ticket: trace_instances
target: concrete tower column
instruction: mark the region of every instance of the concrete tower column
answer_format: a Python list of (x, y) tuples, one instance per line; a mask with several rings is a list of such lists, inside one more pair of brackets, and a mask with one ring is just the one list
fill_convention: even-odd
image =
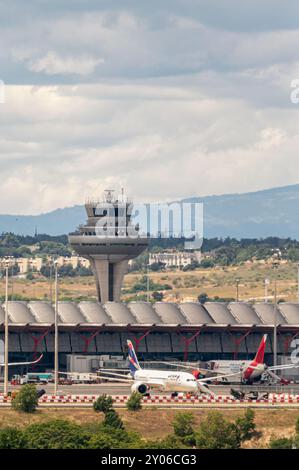
[(91, 262), (93, 271), (96, 279), (96, 285), (98, 296), (99, 301), (103, 303), (109, 301), (109, 263), (108, 259), (103, 259), (91, 258)]
[(123, 282), (124, 276), (127, 272), (128, 268), (128, 260), (124, 260), (117, 262), (110, 261), (109, 259), (102, 259), (94, 257), (90, 257), (91, 267), (95, 277), (98, 299), (100, 302), (104, 303), (110, 301), (119, 301)]
[(113, 296), (116, 301), (119, 301), (124, 277), (128, 270), (128, 260), (124, 260), (114, 264), (114, 273), (113, 292)]

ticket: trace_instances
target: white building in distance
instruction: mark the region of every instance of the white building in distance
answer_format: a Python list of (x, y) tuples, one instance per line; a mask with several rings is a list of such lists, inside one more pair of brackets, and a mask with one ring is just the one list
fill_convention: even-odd
[(201, 252), (197, 251), (193, 252), (185, 251), (175, 251), (171, 252), (149, 253), (149, 265), (156, 263), (164, 263), (166, 268), (182, 268), (195, 262), (200, 263), (201, 259)]
[[(42, 267), (51, 263), (52, 257), (35, 257), (31, 257), (27, 258), (28, 257), (16, 258), (14, 260), (14, 264), (18, 266), (20, 274), (26, 274), (31, 271), (40, 272)], [(65, 265), (71, 265), (74, 270), (80, 265), (86, 268), (90, 268), (90, 261), (82, 257), (74, 255), (75, 256), (67, 257), (59, 256), (57, 259), (57, 264), (59, 268)], [(4, 264), (5, 258), (0, 259), (0, 265)]]

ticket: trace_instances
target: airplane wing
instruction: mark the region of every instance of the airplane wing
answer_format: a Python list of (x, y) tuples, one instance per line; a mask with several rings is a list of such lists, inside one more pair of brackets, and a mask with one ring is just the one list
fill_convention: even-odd
[(222, 374), (221, 371), (199, 367), (192, 365), (188, 365), (188, 363), (172, 363), (160, 361), (159, 362), (158, 360), (159, 364), (169, 365), (173, 366), (177, 368), (182, 368), (194, 371), (198, 371), (204, 374), (210, 373), (217, 374)]
[(298, 368), (299, 367), (299, 363), (295, 363), (297, 364), (289, 364), (281, 365), (277, 366), (267, 367), (266, 371), (268, 370), (272, 371), (288, 369)]
[(134, 383), (134, 380), (132, 379), (122, 379), (110, 377), (102, 376), (97, 376), (97, 378), (113, 382), (119, 382), (123, 384), (129, 384)]
[[(37, 363), (42, 359), (43, 355), (42, 353), (37, 360), (28, 362), (22, 362), (8, 363), (8, 366), (12, 366), (27, 365), (35, 364)], [(0, 366), (4, 367), (5, 365), (5, 363), (0, 363)]]
[(178, 368), (182, 368), (190, 370), (198, 370), (211, 371), (208, 369), (204, 369), (190, 364), (189, 366), (188, 363), (173, 363), (161, 361), (156, 361), (160, 364), (166, 365), (168, 366), (172, 366)]
[(197, 381), (200, 383), (210, 382), (224, 378), (226, 378), (241, 375), (242, 373), (242, 371), (241, 371), (233, 373), (227, 374), (226, 374), (218, 376), (204, 378), (202, 379), (198, 379)]
[(105, 370), (99, 370), (98, 373), (102, 375), (104, 374), (107, 375), (114, 377), (119, 377), (125, 379), (130, 379), (133, 377), (126, 374), (127, 375), (123, 374), (114, 372), (110, 372)]

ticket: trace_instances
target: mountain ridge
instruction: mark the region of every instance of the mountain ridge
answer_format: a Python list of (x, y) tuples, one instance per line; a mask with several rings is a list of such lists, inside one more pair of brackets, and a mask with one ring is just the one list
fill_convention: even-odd
[[(185, 202), (204, 202), (204, 234), (205, 238), (219, 237), (252, 238), (263, 238), (270, 236), (289, 237), (299, 239), (299, 221), (297, 214), (299, 203), (299, 184), (285, 186), (244, 193), (232, 193), (220, 195), (200, 196), (185, 198), (180, 201)], [(52, 235), (59, 235), (71, 232), (80, 224), (85, 222), (86, 218), (84, 205), (75, 205), (35, 215), (20, 215), (0, 214), (0, 232), (12, 232), (17, 234), (32, 235), (36, 232)]]

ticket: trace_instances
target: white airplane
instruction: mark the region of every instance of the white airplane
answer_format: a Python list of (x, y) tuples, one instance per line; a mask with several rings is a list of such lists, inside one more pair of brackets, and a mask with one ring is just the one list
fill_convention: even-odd
[(173, 393), (178, 392), (185, 392), (193, 394), (198, 393), (198, 385), (196, 379), (191, 373), (185, 372), (177, 372), (158, 370), (151, 369), (145, 370), (141, 368), (135, 353), (133, 345), (131, 341), (127, 339), (127, 343), (129, 351), (129, 368), (134, 381), (134, 382), (131, 388), (132, 392), (138, 392), (142, 394), (148, 393), (150, 388), (157, 388), (164, 391), (168, 391)]
[[(139, 364), (132, 342), (127, 339), (129, 367), (130, 375), (125, 375), (120, 373), (105, 371), (106, 370), (99, 371), (101, 378), (108, 380), (131, 384), (131, 392), (138, 392), (143, 395), (148, 394), (152, 388), (167, 392), (171, 392), (173, 394), (180, 392), (188, 393), (196, 395), (200, 392), (208, 393), (214, 395), (206, 386), (205, 382), (219, 379), (219, 377), (207, 378), (197, 380), (192, 373), (187, 372), (149, 369), (142, 369)], [(224, 376), (230, 376), (235, 374), (228, 374)]]

